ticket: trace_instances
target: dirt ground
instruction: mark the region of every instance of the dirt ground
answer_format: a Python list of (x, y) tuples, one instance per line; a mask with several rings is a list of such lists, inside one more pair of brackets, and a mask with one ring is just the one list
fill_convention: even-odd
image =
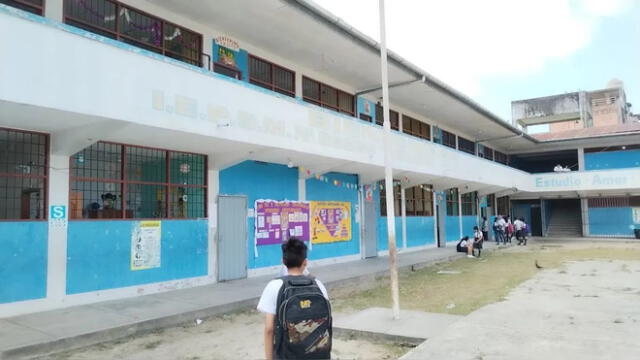
[[(611, 260), (640, 260), (640, 244), (596, 243), (575, 243), (577, 244), (516, 246), (488, 253), (481, 259), (464, 258), (448, 263), (401, 273), (400, 283), (401, 307), (408, 309), (465, 315), (486, 305), (504, 300), (510, 291), (541, 271), (535, 264), (547, 269), (556, 268), (569, 261), (600, 259)], [(162, 358), (185, 359), (260, 359), (263, 355), (262, 335), (263, 317), (254, 310), (204, 320), (199, 326), (193, 323), (111, 343), (102, 344), (55, 355), (53, 359), (158, 359)], [(333, 358), (338, 359), (396, 359), (411, 349), (398, 345), (378, 344), (362, 339), (334, 339)], [(335, 317), (373, 306), (389, 306), (389, 288), (385, 281), (380, 281), (380, 286), (371, 290), (354, 292), (347, 289), (340, 289), (331, 294)]]

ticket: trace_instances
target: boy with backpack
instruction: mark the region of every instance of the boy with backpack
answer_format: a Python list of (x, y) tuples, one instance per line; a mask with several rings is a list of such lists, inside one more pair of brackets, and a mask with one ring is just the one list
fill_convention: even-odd
[(330, 359), (331, 355), (332, 335), (332, 322), (331, 309), (326, 289), (320, 281), (312, 277), (304, 275), (307, 264), (307, 247), (304, 242), (296, 238), (291, 238), (286, 242), (282, 244), (283, 263), (287, 268), (288, 275), (270, 281), (265, 288), (259, 301), (257, 308), (260, 312), (265, 313), (265, 328), (264, 332), (265, 354), (265, 359)]

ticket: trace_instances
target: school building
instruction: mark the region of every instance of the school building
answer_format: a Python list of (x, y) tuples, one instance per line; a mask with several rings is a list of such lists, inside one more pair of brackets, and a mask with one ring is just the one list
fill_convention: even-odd
[[(383, 180), (384, 159), (379, 44), (308, 0), (235, 1), (111, 0), (0, 0), (0, 133), (0, 317), (152, 293), (275, 272), (280, 262), (280, 242), (295, 235), (309, 242), (311, 264), (328, 264), (386, 255), (387, 227)], [(548, 139), (527, 134), (520, 126), (505, 121), (395, 53), (389, 54), (391, 145), (389, 150), (394, 171), (397, 245), (401, 252), (448, 245), (469, 233), (482, 215), (509, 214), (527, 219), (535, 236), (600, 236), (633, 237), (640, 220), (640, 128), (634, 124), (618, 124), (626, 129), (594, 134), (592, 129), (571, 129), (582, 133)], [(551, 172), (557, 163), (570, 168), (570, 172)]]

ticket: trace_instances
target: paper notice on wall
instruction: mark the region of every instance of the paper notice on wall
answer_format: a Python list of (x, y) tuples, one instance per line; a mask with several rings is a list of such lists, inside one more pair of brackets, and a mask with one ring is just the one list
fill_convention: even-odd
[(161, 267), (161, 221), (141, 221), (139, 222), (134, 222), (132, 229), (131, 244), (131, 270), (134, 271)]
[(640, 207), (634, 207), (632, 208), (632, 212), (633, 220), (634, 224), (640, 224)]

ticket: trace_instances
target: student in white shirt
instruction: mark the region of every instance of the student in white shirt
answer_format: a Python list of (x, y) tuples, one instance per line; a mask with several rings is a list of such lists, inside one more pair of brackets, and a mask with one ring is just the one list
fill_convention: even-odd
[[(265, 358), (271, 360), (274, 356), (274, 341), (275, 319), (279, 292), (284, 283), (282, 279), (274, 279), (269, 282), (263, 291), (257, 307), (259, 311), (265, 314), (265, 328), (264, 332)], [(283, 257), (282, 260), (287, 269), (287, 276), (304, 276), (307, 265), (307, 247), (304, 242), (296, 238), (290, 238), (287, 242), (282, 244)], [(314, 279), (317, 285), (326, 299), (329, 299), (325, 286), (317, 279)]]

